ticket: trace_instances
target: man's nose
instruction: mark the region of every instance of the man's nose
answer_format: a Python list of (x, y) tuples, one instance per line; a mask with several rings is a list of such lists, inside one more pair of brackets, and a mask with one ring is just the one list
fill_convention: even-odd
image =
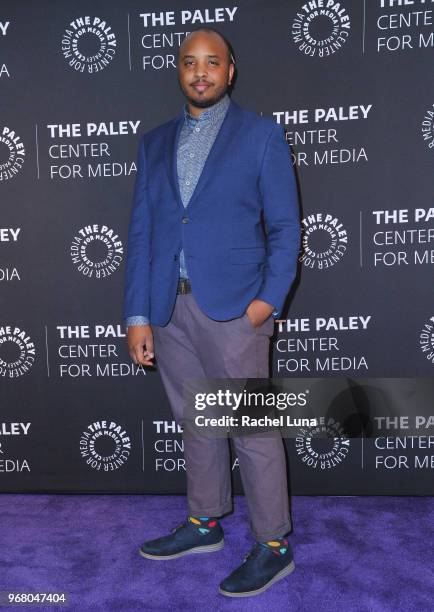
[(206, 64), (203, 64), (198, 62), (196, 65), (195, 75), (199, 78), (204, 78), (208, 73)]

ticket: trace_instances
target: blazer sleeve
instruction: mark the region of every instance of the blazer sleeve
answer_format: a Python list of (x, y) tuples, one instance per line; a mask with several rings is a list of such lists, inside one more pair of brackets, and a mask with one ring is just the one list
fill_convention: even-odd
[(137, 171), (134, 188), (128, 233), (127, 251), (124, 280), (124, 293), (123, 314), (124, 322), (130, 317), (145, 317), (149, 320), (150, 312), (150, 264), (151, 242), (151, 209), (148, 191), (146, 162), (145, 139), (143, 135), (139, 145), (137, 160)]
[(283, 306), (286, 297), (295, 278), (297, 270), (297, 261), (301, 243), (301, 232), (299, 202), (296, 180), (289, 149), (285, 137), (283, 128), (278, 124), (274, 123), (266, 144), (260, 173), (259, 184), (267, 233), (267, 256), (264, 272), (264, 280), (256, 298), (260, 299), (274, 306), (278, 316)]

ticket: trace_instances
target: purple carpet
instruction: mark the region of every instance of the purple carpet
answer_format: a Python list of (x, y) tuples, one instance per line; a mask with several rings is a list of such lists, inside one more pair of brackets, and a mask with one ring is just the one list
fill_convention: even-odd
[[(187, 556), (171, 561), (151, 561), (138, 556), (137, 547), (143, 541), (163, 534), (185, 518), (185, 501), (183, 497), (163, 496), (59, 495), (29, 495), (3, 494), (0, 498), (0, 514), (2, 518), (0, 556), (0, 591), (10, 590), (34, 592), (63, 591), (69, 594), (69, 605), (55, 608), (82, 611), (91, 610), (131, 612), (136, 610), (193, 611), (237, 610), (247, 611), (382, 611), (434, 611), (433, 537), (434, 527), (434, 498), (394, 497), (292, 497), (292, 512), (294, 531), (291, 538), (295, 553), (296, 570), (288, 577), (263, 594), (252, 598), (230, 599), (217, 593), (218, 583), (237, 565), (253, 543), (248, 530), (244, 497), (235, 497), (235, 513), (224, 519), (225, 548), (217, 553)], [(39, 606), (35, 609), (54, 609), (54, 606)]]

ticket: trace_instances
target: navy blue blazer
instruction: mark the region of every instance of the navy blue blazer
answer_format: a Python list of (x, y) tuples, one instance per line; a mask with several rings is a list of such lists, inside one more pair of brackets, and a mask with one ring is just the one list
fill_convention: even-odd
[(177, 148), (184, 113), (144, 134), (140, 141), (137, 162), (137, 169), (129, 228), (124, 283), (124, 301), (123, 316), (147, 316), (152, 324), (164, 326), (170, 319), (176, 298), (179, 270), (179, 253), (183, 247), (194, 298), (203, 312), (214, 320), (228, 320), (242, 315), (253, 298), (260, 298), (280, 311), (295, 276), (301, 236), (297, 187), (289, 149), (282, 128), (271, 119), (247, 110), (231, 100), (225, 116), (188, 205), (185, 209), (180, 196), (177, 172)]

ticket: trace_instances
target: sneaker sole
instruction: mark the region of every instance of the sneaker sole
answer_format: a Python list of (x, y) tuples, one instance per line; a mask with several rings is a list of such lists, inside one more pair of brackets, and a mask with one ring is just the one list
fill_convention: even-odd
[(219, 592), (225, 596), (234, 597), (245, 597), (257, 595), (265, 591), (270, 587), (276, 582), (288, 575), (295, 569), (295, 564), (293, 560), (288, 566), (284, 568), (279, 572), (268, 582), (263, 586), (257, 590), (245, 592), (232, 592), (226, 591), (219, 587)]
[(142, 557), (151, 559), (156, 560), (167, 560), (177, 558), (189, 554), (215, 552), (223, 548), (224, 544), (224, 539), (215, 544), (209, 545), (205, 545), (196, 547), (177, 553), (170, 555), (153, 555), (148, 553), (144, 553), (140, 548), (139, 553)]

